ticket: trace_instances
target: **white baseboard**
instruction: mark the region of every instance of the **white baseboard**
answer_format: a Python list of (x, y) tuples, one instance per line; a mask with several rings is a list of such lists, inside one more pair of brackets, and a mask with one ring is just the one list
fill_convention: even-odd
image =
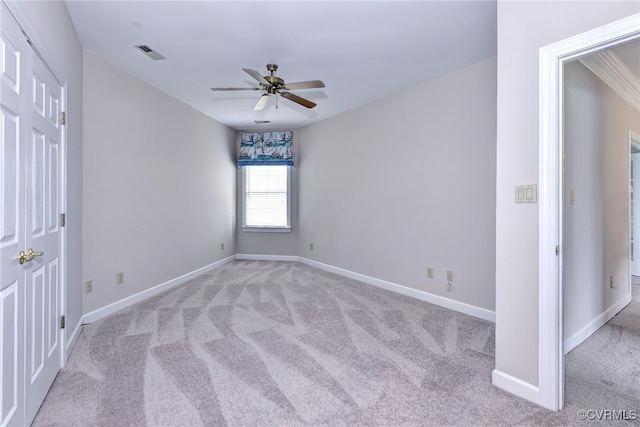
[(237, 258), (233, 255), (186, 274), (150, 288), (106, 306), (88, 313), (84, 315), (81, 323), (90, 323), (103, 318), (118, 311), (177, 286), (183, 284), (196, 277), (221, 266), (230, 262)]
[(414, 298), (495, 323), (495, 312), (468, 304), (398, 284), (382, 280), (298, 256), (280, 255), (237, 254), (194, 271), (131, 296), (124, 299), (88, 313), (83, 316), (82, 323), (89, 323), (98, 320), (150, 297), (187, 282), (189, 280), (234, 260), (284, 261), (299, 262), (371, 285)]
[(492, 373), (492, 384), (512, 394), (538, 404), (539, 398), (539, 388), (517, 378), (496, 369), (494, 369)]
[(619, 312), (631, 302), (631, 294), (629, 294), (598, 316), (579, 331), (564, 341), (564, 355), (568, 353), (584, 341), (615, 316)]
[(352, 279), (356, 280), (378, 287), (411, 297), (472, 316), (495, 323), (495, 312), (465, 303), (436, 295), (423, 291), (411, 288), (398, 284), (382, 280), (312, 260), (301, 257), (296, 257), (299, 262)]
[(248, 254), (236, 254), (236, 259), (241, 260), (248, 260), (271, 261), (291, 261), (295, 262), (299, 261), (299, 256), (281, 255), (270, 255)]

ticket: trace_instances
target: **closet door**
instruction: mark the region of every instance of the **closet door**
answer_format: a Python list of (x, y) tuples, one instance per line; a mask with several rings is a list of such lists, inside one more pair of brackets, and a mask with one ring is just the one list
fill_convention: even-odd
[(2, 22), (0, 44), (0, 136), (2, 140), (0, 190), (2, 201), (0, 209), (0, 360), (2, 379), (0, 394), (2, 409), (1, 425), (29, 425), (37, 412), (61, 365), (62, 347), (60, 330), (62, 278), (60, 257), (62, 238), (60, 223), (61, 203), (62, 126), (60, 122), (62, 89), (52, 73), (34, 52), (3, 3), (1, 15)]
[(0, 8), (1, 29), (0, 38), (0, 134), (2, 145), (0, 152), (0, 253), (0, 366), (2, 377), (0, 392), (1, 418), (1, 425), (24, 425), (24, 301), (24, 284), (25, 272), (18, 260), (18, 253), (24, 249), (25, 213), (25, 155), (22, 141), (23, 123), (26, 119), (26, 104), (24, 100), (27, 95), (24, 71), (24, 53), (29, 48), (18, 27), (9, 14), (5, 6), (1, 3)]

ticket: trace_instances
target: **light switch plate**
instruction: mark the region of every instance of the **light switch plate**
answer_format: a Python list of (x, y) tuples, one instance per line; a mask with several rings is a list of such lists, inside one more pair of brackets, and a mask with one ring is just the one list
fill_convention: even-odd
[(515, 190), (515, 203), (537, 203), (537, 185), (516, 185)]

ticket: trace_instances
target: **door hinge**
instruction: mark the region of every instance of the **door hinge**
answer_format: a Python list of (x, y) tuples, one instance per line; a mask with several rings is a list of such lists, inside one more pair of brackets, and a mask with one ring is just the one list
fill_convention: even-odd
[(60, 122), (62, 125), (66, 125), (66, 112), (61, 112), (60, 115)]
[(555, 250), (556, 252), (557, 257), (560, 253), (560, 249), (559, 245), (557, 245)]
[(66, 214), (62, 213), (61, 215), (60, 213), (60, 219), (59, 223), (61, 227), (65, 227), (66, 225)]
[(60, 325), (60, 329), (65, 329), (66, 323), (66, 315), (62, 315), (64, 316), (61, 316)]

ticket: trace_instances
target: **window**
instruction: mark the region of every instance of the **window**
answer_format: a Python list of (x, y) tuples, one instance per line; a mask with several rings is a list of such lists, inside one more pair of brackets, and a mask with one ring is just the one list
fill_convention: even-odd
[(292, 140), (292, 131), (287, 131), (242, 133), (240, 140), (240, 150), (238, 156), (238, 166), (242, 168), (242, 194), (243, 214), (242, 223), (243, 231), (290, 231), (291, 227), (290, 218), (290, 205), (291, 167), (293, 167)]
[(254, 165), (242, 167), (243, 183), (243, 231), (290, 231), (290, 166), (284, 165)]

